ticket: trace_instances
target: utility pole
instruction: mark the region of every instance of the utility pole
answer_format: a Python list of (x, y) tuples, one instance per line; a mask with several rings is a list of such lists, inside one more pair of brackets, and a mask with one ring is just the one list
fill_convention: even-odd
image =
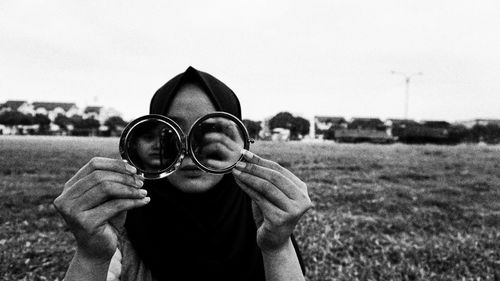
[(404, 119), (407, 120), (408, 119), (408, 115), (409, 97), (409, 90), (410, 82), (412, 77), (417, 76), (423, 75), (423, 73), (422, 72), (414, 73), (409, 75), (404, 73), (395, 71), (391, 71), (391, 74), (402, 75), (405, 79), (405, 102), (404, 115)]

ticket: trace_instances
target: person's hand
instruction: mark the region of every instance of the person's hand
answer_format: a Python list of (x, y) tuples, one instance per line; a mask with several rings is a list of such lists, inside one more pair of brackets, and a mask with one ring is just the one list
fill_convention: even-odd
[(306, 184), (288, 170), (276, 163), (272, 161), (264, 159), (248, 151), (244, 150), (244, 157), (249, 163), (239, 162), (233, 172), (237, 182), (240, 186), (252, 199), (253, 214), (257, 225), (257, 242), (262, 252), (271, 252), (279, 249), (286, 244), (299, 220), (305, 212), (313, 206), (308, 194)]
[(198, 146), (194, 151), (197, 158), (205, 165), (209, 166), (210, 168), (223, 169), (227, 168), (235, 164), (239, 159), (241, 154), (241, 150), (244, 146), (244, 140), (236, 124), (230, 120), (223, 118), (213, 118), (202, 124), (210, 129), (200, 133), (198, 137), (199, 139)]
[(142, 206), (149, 202), (146, 191), (140, 188), (143, 184), (143, 179), (135, 175), (136, 169), (120, 160), (104, 158), (94, 158), (85, 165), (65, 184), (62, 192), (54, 201), (54, 205), (63, 217), (76, 239), (77, 245), (77, 253), (84, 256), (88, 260), (104, 263), (109, 261), (116, 250), (118, 242), (118, 232), (117, 227), (123, 226), (126, 210)]
[(202, 160), (210, 167), (214, 168), (223, 169), (229, 167), (233, 165), (239, 160), (241, 154), (241, 149), (244, 147), (242, 141), (240, 143), (236, 142), (225, 134), (224, 133), (212, 132), (214, 133), (209, 133), (204, 136), (204, 144), (199, 151), (201, 151), (200, 155)]

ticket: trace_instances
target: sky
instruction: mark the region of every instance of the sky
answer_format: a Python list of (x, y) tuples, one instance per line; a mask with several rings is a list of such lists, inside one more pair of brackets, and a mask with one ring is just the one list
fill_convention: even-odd
[(423, 73), (410, 79), (408, 117), (418, 120), (438, 120), (457, 121), (478, 118), (500, 118), (500, 0), (449, 0), (371, 0), (265, 1), (261, 0), (243, 1), (93, 1), (1, 0), (0, 5), (0, 103), (9, 100), (60, 102), (75, 102), (78, 106), (99, 105), (116, 109), (128, 120), (147, 114), (150, 100), (155, 91), (171, 78), (191, 66), (214, 75), (235, 91), (242, 104), (243, 118), (258, 120), (286, 111), (308, 118), (317, 115), (323, 116), (403, 118), (405, 109), (405, 79), (403, 75), (390, 73), (395, 71), (409, 75)]

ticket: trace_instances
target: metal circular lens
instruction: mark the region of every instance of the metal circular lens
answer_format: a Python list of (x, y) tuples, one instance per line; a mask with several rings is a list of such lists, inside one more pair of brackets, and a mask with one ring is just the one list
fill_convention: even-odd
[(189, 137), (189, 148), (194, 162), (198, 164), (203, 169), (208, 172), (217, 173), (224, 173), (229, 171), (242, 157), (241, 150), (247, 148), (248, 138), (246, 130), (241, 122), (232, 115), (218, 113), (209, 115), (199, 120), (192, 126)]
[(122, 135), (120, 142), (120, 150), (123, 159), (138, 169), (145, 177), (150, 179), (159, 178), (166, 176), (175, 170), (175, 166), (182, 155), (182, 141), (178, 129), (175, 124), (167, 119), (150, 116), (145, 116), (135, 120), (127, 126)]

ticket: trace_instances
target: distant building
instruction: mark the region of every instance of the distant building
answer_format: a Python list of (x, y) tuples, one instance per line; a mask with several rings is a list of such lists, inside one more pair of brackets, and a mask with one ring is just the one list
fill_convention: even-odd
[[(98, 135), (115, 135), (120, 133), (121, 127), (114, 128), (112, 133), (104, 124), (106, 120), (113, 116), (121, 117), (121, 113), (113, 108), (106, 108), (99, 106), (88, 106), (82, 110), (74, 103), (46, 102), (35, 102), (31, 103), (26, 101), (18, 100), (9, 100), (0, 105), (0, 114), (9, 111), (16, 111), (28, 115), (34, 116), (37, 114), (45, 115), (51, 120), (48, 129), (44, 129), (42, 133), (47, 134), (71, 134), (74, 129), (73, 124), (68, 124), (64, 130), (54, 123), (57, 116), (62, 115), (70, 118), (75, 115), (80, 116), (84, 119), (93, 118), (101, 124)], [(40, 133), (40, 127), (37, 123), (32, 125), (20, 125), (12, 126), (0, 125), (0, 134), (35, 134)]]
[(350, 142), (354, 143), (359, 142), (386, 143), (391, 143), (395, 140), (390, 134), (387, 125), (378, 118), (352, 118), (348, 124), (346, 128), (335, 129), (335, 140), (339, 142)]
[(393, 125), (392, 131), (393, 135), (397, 138), (398, 141), (406, 143), (414, 143), (419, 144), (428, 143), (445, 144), (457, 142), (450, 136), (451, 123), (444, 121), (432, 121), (423, 121), (419, 123), (413, 124), (408, 124), (404, 127), (394, 127)]
[(398, 138), (402, 133), (402, 132), (408, 128), (421, 125), (417, 121), (410, 119), (388, 119), (384, 122), (387, 128), (387, 133), (391, 136)]
[(441, 129), (448, 129), (452, 126), (451, 125), (449, 122), (445, 121), (423, 121), (420, 123), (425, 126), (430, 128)]
[[(16, 100), (9, 100), (4, 103), (0, 105), (0, 114), (11, 111), (16, 111), (26, 115), (30, 115), (33, 116), (34, 114), (33, 106), (26, 101)], [(21, 125), (9, 126), (0, 124), (0, 135), (8, 135), (21, 134), (25, 134), (34, 130), (34, 129), (38, 129), (38, 125)]]
[(353, 118), (349, 124), (347, 126), (348, 129), (365, 129), (372, 130), (385, 131), (387, 127), (386, 124), (379, 119), (377, 118)]
[(87, 106), (83, 111), (83, 117), (86, 118), (93, 118), (97, 120), (102, 124), (109, 118), (113, 116), (121, 116), (120, 112), (112, 108), (107, 108), (100, 106)]
[(417, 121), (410, 119), (387, 119), (385, 123), (386, 126), (389, 127), (401, 127), (403, 128), (414, 125), (418, 125), (419, 124)]
[(270, 140), (271, 138), (272, 133), (270, 129), (269, 123), (272, 117), (273, 116), (268, 116), (270, 117), (265, 118), (261, 124), (262, 129), (261, 130), (259, 133), (259, 139), (266, 140)]
[(83, 111), (83, 117), (86, 118), (92, 118), (97, 120), (99, 118), (102, 107), (100, 106), (87, 106)]
[(14, 100), (9, 100), (4, 103), (5, 104), (0, 105), (0, 113), (7, 111), (18, 111), (24, 114), (29, 114), (34, 115), (34, 110), (32, 105), (26, 101)]
[(63, 115), (67, 117), (70, 117), (74, 115), (78, 115), (80, 113), (78, 108), (75, 103), (68, 103), (46, 102), (33, 102), (33, 106), (36, 113), (45, 115), (53, 122), (59, 114)]
[(274, 141), (288, 141), (290, 138), (290, 130), (288, 129), (280, 128), (276, 128), (272, 130), (271, 136), (271, 140)]
[(16, 127), (6, 126), (0, 123), (0, 135), (9, 135), (14, 134), (18, 131), (14, 128)]
[(342, 117), (322, 116), (315, 116), (314, 119), (316, 126), (317, 129), (322, 130), (327, 130), (331, 128), (332, 126), (335, 127), (347, 127), (347, 121)]
[(500, 119), (472, 119), (474, 120), (470, 120), (458, 122), (456, 123), (463, 125), (467, 128), (469, 129), (475, 126), (476, 125), (486, 126), (487, 125), (493, 125), (500, 126)]
[(343, 117), (325, 116), (315, 116), (314, 119), (314, 134), (315, 138), (319, 139), (323, 139), (325, 134), (327, 131), (332, 129), (347, 128), (348, 122)]

